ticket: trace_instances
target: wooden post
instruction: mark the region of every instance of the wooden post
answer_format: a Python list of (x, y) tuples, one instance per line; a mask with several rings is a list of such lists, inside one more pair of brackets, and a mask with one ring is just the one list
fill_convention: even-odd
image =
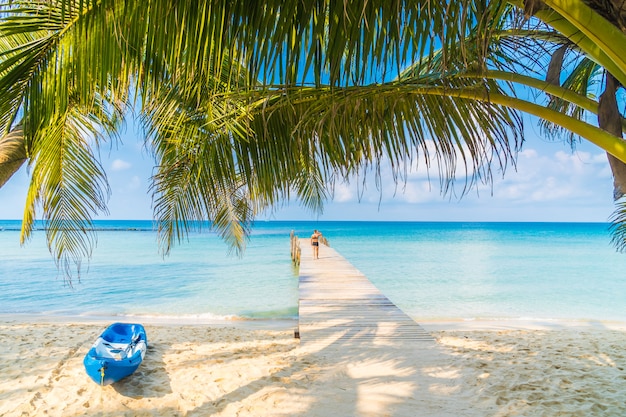
[(290, 232), (291, 256), (292, 260), (295, 265), (298, 266), (300, 265), (301, 254), (301, 250), (299, 242), (299, 239), (295, 234), (293, 230)]

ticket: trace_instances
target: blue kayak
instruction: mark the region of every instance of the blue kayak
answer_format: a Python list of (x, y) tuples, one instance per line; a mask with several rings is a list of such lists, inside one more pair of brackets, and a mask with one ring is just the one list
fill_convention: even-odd
[(143, 360), (147, 349), (147, 338), (145, 330), (141, 324), (119, 323), (114, 323), (107, 328), (95, 342), (86, 355), (83, 362), (87, 373), (92, 380), (101, 385), (108, 385), (128, 376), (134, 373)]

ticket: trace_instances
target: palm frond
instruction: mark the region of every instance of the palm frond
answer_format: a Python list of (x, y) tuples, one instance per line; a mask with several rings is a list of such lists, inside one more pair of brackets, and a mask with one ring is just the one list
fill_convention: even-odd
[[(601, 78), (602, 68), (592, 61), (584, 57), (570, 63), (567, 68), (567, 75), (562, 84), (563, 87), (581, 96), (594, 98), (598, 88), (594, 88)], [(552, 96), (547, 107), (568, 115), (579, 120), (586, 120), (588, 113), (582, 108), (566, 100)], [(550, 138), (563, 138), (574, 148), (575, 144), (579, 137), (567, 129), (544, 120), (540, 120), (540, 125), (544, 134)]]
[(0, 23), (0, 128), (6, 134), (11, 128), (24, 102), (24, 97), (34, 75), (50, 52), (54, 47), (54, 39), (46, 33), (36, 28), (31, 32), (26, 30), (31, 27), (27, 24), (22, 33), (15, 33), (14, 26), (21, 24), (21, 20), (5, 18)]
[[(3, 13), (0, 23), (0, 122), (4, 130), (11, 129), (15, 120), (23, 116), (20, 122), (23, 127), (24, 143), (32, 172), (22, 226), (22, 243), (29, 238), (38, 210), (45, 222), (48, 246), (56, 262), (70, 285), (75, 274), (79, 278), (83, 260), (89, 258), (96, 241), (91, 219), (95, 215), (106, 211), (106, 202), (109, 192), (105, 174), (94, 153), (102, 139), (106, 140), (116, 132), (124, 111), (125, 86), (118, 72), (113, 78), (111, 68), (105, 68), (107, 49), (94, 46), (95, 36), (76, 44), (76, 28), (82, 12), (94, 12), (87, 9), (65, 9), (63, 2), (37, 1), (21, 1), (2, 3)], [(88, 46), (92, 51), (91, 55), (82, 52), (81, 46)]]
[(75, 270), (79, 280), (83, 258), (89, 258), (96, 243), (96, 236), (91, 219), (95, 215), (107, 211), (106, 206), (109, 190), (104, 171), (92, 151), (91, 144), (87, 142), (87, 138), (98, 133), (91, 121), (85, 118), (82, 111), (70, 111), (62, 118), (55, 120), (45, 129), (40, 129), (40, 135), (32, 141), (30, 165), (32, 169), (32, 175), (22, 227), (22, 242), (30, 237), (37, 209), (40, 205), (45, 226), (48, 245), (59, 268), (64, 271), (64, 276), (71, 285)]
[(611, 233), (611, 243), (615, 246), (616, 250), (623, 253), (626, 252), (626, 198), (622, 198), (616, 202), (616, 208), (608, 220), (611, 222), (609, 229)]
[(200, 146), (185, 151), (175, 138), (170, 138), (158, 131), (153, 137), (153, 142), (159, 144), (155, 152), (159, 164), (153, 177), (154, 209), (162, 252), (167, 255), (175, 243), (184, 239), (190, 231), (202, 228), (207, 222), (237, 253), (243, 250), (253, 214), (246, 189), (233, 170), (232, 157), (225, 156), (225, 152), (232, 153), (229, 137), (197, 135), (193, 136), (194, 142)]
[[(392, 82), (387, 84), (344, 88), (300, 88), (274, 90), (274, 95), (256, 109), (265, 122), (283, 126), (282, 131), (272, 130), (274, 140), (296, 146), (307, 164), (319, 163), (327, 178), (348, 179), (353, 172), (364, 172), (371, 163), (375, 169), (383, 160), (390, 163), (394, 177), (401, 178), (413, 160), (423, 159), (428, 166), (436, 164), (440, 170), (443, 192), (454, 182), (459, 165), (467, 171), (465, 191), (477, 180), (491, 181), (491, 163), (495, 162), (502, 171), (513, 159), (513, 154), (518, 149), (521, 123), (515, 113), (504, 108), (486, 103), (469, 106), (466, 100), (443, 93), (442, 85), (426, 78), (422, 80), (408, 78), (400, 82)], [(472, 85), (486, 92), (482, 83), (474, 80)], [(270, 94), (266, 89), (258, 94), (265, 97)]]
[(155, 92), (144, 112), (144, 120), (150, 140), (149, 144), (157, 161), (157, 170), (154, 175), (152, 188), (155, 212), (162, 252), (169, 253), (173, 244), (184, 239), (191, 230), (199, 229), (207, 222), (237, 251), (242, 251), (253, 214), (246, 191), (237, 171), (230, 133), (212, 120), (221, 120), (217, 113), (223, 111), (221, 104), (205, 110), (212, 116), (207, 118), (206, 113), (198, 111), (188, 102), (196, 100), (178, 95), (176, 86), (167, 93)]

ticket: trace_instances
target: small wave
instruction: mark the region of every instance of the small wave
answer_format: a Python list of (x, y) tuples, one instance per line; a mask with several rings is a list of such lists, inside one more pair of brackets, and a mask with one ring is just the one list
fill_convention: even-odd
[(241, 319), (235, 315), (221, 315), (210, 313), (186, 314), (156, 314), (144, 313), (146, 314), (138, 313), (123, 313), (121, 314), (115, 314), (116, 316), (135, 317), (140, 317), (160, 319), (172, 319), (195, 320), (212, 320), (225, 321), (236, 320)]
[(242, 318), (246, 320), (267, 320), (284, 319), (293, 320), (298, 318), (298, 307), (289, 307), (285, 308), (272, 310), (260, 311), (244, 311), (240, 313)]
[[(119, 321), (138, 322), (150, 324), (177, 325), (210, 325), (220, 327), (224, 326), (233, 327), (240, 327), (254, 329), (275, 329), (280, 330), (289, 329), (294, 326), (294, 319), (270, 317), (263, 318), (259, 317), (254, 318), (236, 315), (219, 315), (211, 313), (171, 315), (165, 314), (132, 314), (117, 314), (106, 317), (99, 316), (98, 319), (109, 319), (112, 321)], [(96, 318), (96, 316), (88, 316), (91, 318)], [(85, 314), (81, 317), (87, 317)]]

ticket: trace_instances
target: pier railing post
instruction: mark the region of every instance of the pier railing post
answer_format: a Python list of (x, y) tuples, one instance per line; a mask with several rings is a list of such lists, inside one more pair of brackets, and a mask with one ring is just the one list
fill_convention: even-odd
[(290, 233), (291, 255), (292, 260), (295, 265), (298, 266), (300, 265), (301, 254), (301, 250), (299, 240), (297, 236), (295, 234), (293, 230)]

